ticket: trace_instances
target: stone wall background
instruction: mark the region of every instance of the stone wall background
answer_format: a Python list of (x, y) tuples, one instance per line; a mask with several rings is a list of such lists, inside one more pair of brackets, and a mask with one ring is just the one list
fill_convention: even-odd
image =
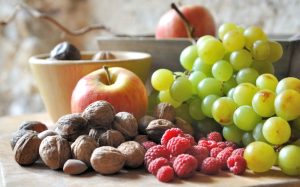
[[(115, 33), (131, 35), (150, 34), (154, 33), (155, 26), (160, 16), (170, 8), (170, 3), (174, 2), (178, 4), (200, 4), (206, 6), (211, 12), (215, 19), (217, 25), (230, 21), (246, 26), (251, 25), (259, 25), (269, 34), (293, 34), (300, 33), (300, 18), (299, 14), (300, 4), (300, 0), (254, 0), (248, 1), (226, 0), (150, 0), (55, 0), (0, 0), (0, 20), (5, 20), (13, 11), (16, 4), (24, 2), (33, 7), (49, 14), (69, 28), (73, 30), (92, 24), (102, 24), (108, 27)], [(27, 60), (31, 55), (42, 53), (47, 53), (52, 49), (54, 45), (63, 40), (67, 40), (75, 44), (82, 50), (96, 50), (97, 48), (95, 37), (112, 34), (104, 31), (94, 31), (80, 37), (68, 36), (48, 22), (31, 17), (26, 11), (23, 10), (18, 12), (16, 19), (4, 27), (0, 25), (0, 116), (5, 115), (14, 115), (44, 111), (44, 107), (30, 72)]]

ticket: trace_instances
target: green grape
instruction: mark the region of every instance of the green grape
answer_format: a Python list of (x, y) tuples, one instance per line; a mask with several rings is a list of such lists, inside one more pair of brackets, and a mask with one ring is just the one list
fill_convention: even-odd
[(244, 146), (246, 146), (251, 143), (255, 141), (255, 139), (253, 137), (251, 132), (244, 132), (243, 136), (242, 137), (242, 142)]
[(229, 52), (227, 51), (224, 56), (223, 59), (224, 60), (230, 62), (230, 58), (231, 52)]
[(255, 69), (259, 72), (259, 74), (269, 73), (270, 74), (274, 74), (275, 72), (275, 70), (273, 64), (269, 62), (265, 61), (253, 61), (252, 65), (251, 67)]
[(189, 70), (187, 71), (191, 71), (193, 66), (194, 62), (198, 56), (197, 47), (196, 45), (191, 45), (189, 46), (184, 49), (183, 50), (180, 55), (180, 62), (184, 69)]
[(211, 35), (203, 35), (205, 36), (201, 36), (197, 41), (197, 46), (204, 42), (205, 40), (210, 39), (215, 39), (215, 37)]
[(252, 50), (253, 43), (258, 40), (260, 40), (265, 41), (269, 39), (267, 37), (263, 30), (259, 27), (255, 26), (251, 26), (246, 29), (245, 28), (244, 35), (246, 39), (246, 48), (250, 50)]
[(282, 57), (283, 53), (283, 49), (280, 43), (279, 43), (275, 41), (268, 41), (270, 48), (270, 54), (267, 59), (268, 61), (272, 62), (272, 63), (277, 61)]
[(291, 121), (292, 126), (296, 129), (300, 131), (300, 117), (296, 118), (295, 120)]
[(224, 94), (227, 95), (228, 95), (228, 92), (233, 88), (237, 86), (237, 84), (236, 80), (234, 76), (233, 76), (227, 81), (223, 82), (223, 86)]
[(275, 110), (274, 103), (276, 95), (275, 94), (273, 91), (266, 89), (265, 89), (258, 91), (253, 97), (252, 102), (252, 106), (255, 112), (259, 115), (263, 117), (270, 117), (274, 115), (275, 114)]
[(243, 134), (244, 132), (238, 128), (234, 125), (230, 125), (228, 126), (224, 126), (222, 132), (223, 137), (228, 141), (231, 141), (235, 143), (240, 144), (242, 140)]
[(252, 57), (251, 53), (244, 49), (240, 49), (242, 50), (238, 50), (231, 53), (230, 58), (230, 62), (233, 67), (234, 70), (238, 71), (244, 68), (250, 67), (251, 64), (253, 60)]
[(245, 45), (245, 38), (243, 34), (238, 30), (233, 30), (228, 32), (224, 35), (223, 41), (222, 39), (223, 43), (223, 44), (226, 50), (230, 52), (237, 50), (243, 49), (243, 48)]
[(266, 143), (258, 141), (255, 141), (246, 146), (244, 153), (244, 155), (243, 155), (247, 163), (247, 167), (251, 170), (255, 172), (265, 172), (271, 169), (271, 168), (274, 164), (276, 161), (277, 157), (275, 152), (272, 146)]
[(252, 135), (255, 141), (267, 142), (267, 141), (263, 135), (262, 130), (263, 125), (265, 121), (262, 121), (256, 125), (252, 132)]
[(206, 78), (206, 76), (203, 72), (199, 71), (193, 71), (189, 76), (189, 78), (187, 78), (191, 81), (193, 88), (193, 94), (197, 94), (198, 92), (198, 86), (199, 82), (205, 78)]
[(280, 93), (280, 94), (276, 96), (274, 104), (275, 105), (275, 109), (276, 115), (281, 117), (288, 121), (293, 120), (299, 117), (300, 115), (300, 93), (294, 90), (290, 89), (289, 90), (285, 90)]
[(227, 96), (228, 97), (233, 98), (233, 95), (235, 88), (232, 88), (228, 91)]
[(195, 130), (195, 138), (198, 139), (202, 137), (206, 137), (206, 136), (208, 133), (216, 131), (217, 132), (222, 132), (222, 127), (216, 122), (212, 119), (210, 118), (206, 118), (204, 119), (199, 121), (195, 121), (197, 122), (193, 124), (193, 126)]
[(249, 83), (255, 84), (256, 82), (256, 80), (259, 75), (259, 73), (253, 68), (244, 68), (242, 69), (237, 73), (236, 78), (237, 83), (239, 84), (248, 82)]
[(159, 104), (158, 92), (154, 90), (153, 89), (148, 97), (148, 108), (147, 113), (148, 115), (152, 115), (154, 110), (155, 106), (157, 106), (157, 104)]
[(278, 79), (272, 74), (264, 73), (266, 74), (261, 74), (256, 80), (256, 86), (260, 89), (267, 89), (272, 91), (275, 92), (278, 82)]
[(228, 32), (233, 30), (237, 30), (237, 25), (233, 23), (228, 23), (230, 22), (226, 23), (225, 23), (220, 26), (218, 30), (218, 36), (222, 41), (223, 39), (223, 38)]
[(204, 78), (198, 85), (198, 93), (199, 97), (203, 99), (205, 97), (208, 95), (214, 94), (215, 95), (221, 96), (223, 95), (222, 82), (214, 78), (207, 77), (209, 78)]
[(197, 58), (194, 63), (192, 70), (196, 71), (200, 71), (204, 73), (207, 77), (212, 77), (212, 75), (211, 68), (212, 70), (212, 65), (206, 64), (204, 61), (199, 58)]
[(272, 144), (276, 145), (280, 145), (287, 142), (291, 136), (291, 129), (288, 122), (282, 118), (280, 117), (269, 117), (265, 122), (262, 128), (262, 133), (266, 140)]
[(251, 106), (244, 105), (239, 107), (234, 111), (233, 118), (234, 124), (240, 129), (246, 131), (250, 131), (254, 129), (257, 124), (258, 123), (263, 119), (255, 112)]
[(205, 97), (204, 98), (202, 101), (201, 107), (202, 111), (204, 114), (205, 115), (208, 117), (212, 118), (212, 106), (215, 101), (220, 97), (216, 95), (209, 95)]
[(192, 96), (193, 92), (193, 86), (191, 82), (187, 77), (183, 76), (176, 78), (175, 80), (171, 86), (170, 89), (170, 93), (173, 99), (179, 102), (182, 102), (187, 100)]
[(245, 29), (245, 28), (241, 26), (237, 26), (237, 30), (242, 33), (244, 33)]
[(282, 171), (284, 173), (288, 175), (295, 176), (299, 176), (300, 174), (300, 164), (299, 159), (300, 151), (300, 147), (295, 145), (287, 145), (280, 150), (278, 158), (278, 164)]
[(237, 107), (236, 103), (234, 102), (232, 98), (226, 97), (222, 97), (220, 98), (219, 98), (213, 103), (212, 108), (212, 115), (216, 122), (217, 121), (219, 124), (224, 125), (229, 125), (233, 123), (233, 114)]
[(300, 93), (300, 80), (298, 78), (292, 77), (287, 77), (285, 78), (284, 78), (278, 82), (276, 89), (276, 93), (279, 94), (283, 91), (288, 89), (292, 89)]
[(239, 106), (243, 105), (247, 105), (251, 106), (252, 104), (252, 99), (254, 95), (258, 90), (253, 84), (249, 83), (242, 83), (237, 86), (236, 86), (234, 91), (233, 94), (233, 99), (237, 104)]
[(189, 113), (191, 117), (195, 120), (201, 120), (205, 118), (205, 116), (203, 112), (202, 111), (201, 107), (202, 101), (198, 98), (194, 99), (193, 99), (189, 105)]
[(192, 124), (194, 120), (193, 119), (190, 115), (189, 110), (189, 104), (187, 103), (182, 103), (179, 107), (175, 108), (176, 116), (181, 118), (188, 122), (188, 123)]
[(169, 103), (176, 108), (180, 106), (181, 104), (181, 102), (179, 102), (173, 99), (170, 94), (169, 90), (162, 90), (164, 91), (160, 91), (158, 95), (158, 97), (160, 101), (160, 102), (164, 102)]
[(230, 63), (224, 60), (220, 60), (216, 62), (212, 67), (212, 73), (215, 78), (221, 81), (228, 81), (231, 77), (233, 73), (233, 69)]
[(267, 41), (258, 40), (253, 43), (252, 52), (252, 54), (254, 58), (255, 59), (260, 61), (265, 60), (270, 56), (270, 46), (268, 41)]
[(171, 71), (167, 69), (158, 69), (152, 74), (151, 79), (151, 83), (154, 89), (159, 90), (157, 91), (168, 90), (174, 81), (174, 77), (172, 71)]
[(205, 63), (209, 64), (213, 64), (218, 60), (222, 59), (225, 54), (225, 49), (220, 41), (214, 38), (215, 39), (209, 38), (211, 39), (207, 39), (202, 42), (199, 42), (198, 48), (198, 52), (199, 56)]

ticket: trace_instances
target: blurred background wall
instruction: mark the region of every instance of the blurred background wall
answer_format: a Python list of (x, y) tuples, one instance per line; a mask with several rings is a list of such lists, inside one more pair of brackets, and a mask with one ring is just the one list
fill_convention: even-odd
[(153, 34), (156, 25), (161, 15), (170, 8), (171, 1), (177, 3), (177, 5), (190, 4), (200, 4), (208, 8), (211, 12), (215, 19), (217, 26), (225, 22), (232, 22), (246, 26), (253, 25), (261, 26), (268, 34), (293, 34), (300, 33), (300, 20), (299, 18), (300, 0), (254, 0), (248, 1), (226, 0), (153, 0), (50, 0), (0, 0), (0, 21), (6, 20), (14, 11), (16, 5), (23, 2), (36, 9), (50, 15), (71, 30), (75, 30), (88, 25), (97, 24), (101, 24), (112, 30), (109, 32), (100, 30), (91, 32), (82, 36), (70, 36), (65, 34), (59, 29), (45, 20), (35, 18), (22, 9), (16, 15), (15, 19), (5, 25), (0, 25), (0, 116), (7, 115), (14, 115), (44, 111), (44, 107), (30, 72), (28, 64), (28, 58), (34, 54), (45, 53), (49, 52), (57, 42), (65, 40), (72, 42), (82, 50), (97, 50), (98, 47), (96, 43), (95, 37), (109, 35), (113, 33), (131, 35), (146, 35)]

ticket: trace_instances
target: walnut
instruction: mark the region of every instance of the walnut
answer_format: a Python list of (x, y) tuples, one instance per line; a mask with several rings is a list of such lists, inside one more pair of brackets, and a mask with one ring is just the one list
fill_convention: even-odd
[(150, 122), (155, 119), (153, 116), (146, 115), (144, 116), (138, 120), (138, 129), (140, 134), (147, 134), (146, 131), (146, 129)]
[(37, 121), (27, 121), (25, 122), (24, 122), (20, 125), (19, 130), (23, 129), (26, 130), (30, 130), (38, 132), (42, 132), (48, 129), (48, 128), (44, 123)]
[(192, 135), (194, 134), (194, 130), (191, 124), (186, 121), (183, 119), (179, 117), (176, 117), (175, 120), (174, 125), (184, 131), (184, 132), (189, 134)]
[(176, 116), (176, 112), (174, 107), (171, 104), (167, 103), (159, 103), (155, 108), (153, 114), (154, 117), (158, 119), (164, 119), (168, 120), (172, 122), (174, 122)]
[(142, 165), (143, 163), (146, 150), (145, 151), (144, 147), (137, 142), (133, 141), (129, 141), (122, 143), (119, 147), (118, 145), (118, 150), (123, 154), (125, 155), (126, 159), (125, 166), (131, 168), (136, 168)]
[(144, 142), (149, 141), (149, 140), (147, 135), (138, 135), (134, 138), (134, 142), (135, 141), (141, 144)]
[(75, 175), (80, 174), (84, 172), (88, 169), (88, 167), (85, 163), (80, 160), (72, 159), (70, 159), (66, 161), (63, 167), (63, 169), (64, 173), (71, 174), (71, 175)]
[(86, 119), (83, 118), (80, 113), (74, 113), (72, 114), (68, 114), (63, 116), (56, 122), (56, 126), (55, 131), (64, 138), (68, 140), (69, 141), (75, 141), (77, 137), (83, 134), (86, 134), (88, 129), (87, 128), (87, 123)]
[(118, 147), (121, 143), (125, 142), (125, 139), (122, 133), (116, 130), (107, 130), (105, 133), (101, 134), (98, 140), (99, 145), (104, 146), (109, 146)]
[(101, 174), (113, 174), (119, 172), (123, 167), (125, 163), (126, 159), (125, 155), (124, 155), (116, 148), (109, 146), (103, 146), (94, 150), (91, 157), (91, 164), (93, 168), (95, 171), (100, 173)]
[(116, 59), (116, 56), (110, 52), (108, 51), (99, 51), (101, 52), (97, 52), (94, 56), (93, 54), (92, 60), (98, 61), (99, 60), (107, 60)]
[(167, 129), (173, 128), (175, 127), (173, 123), (165, 119), (158, 119), (151, 121), (146, 129), (148, 136), (149, 139), (157, 143), (160, 143), (161, 138), (164, 133)]
[(92, 103), (83, 111), (82, 115), (88, 122), (88, 126), (91, 128), (98, 128), (109, 129), (111, 126), (112, 121), (113, 123), (115, 113), (115, 109), (114, 108), (109, 102), (101, 100), (102, 101), (97, 101)]
[(55, 131), (51, 130), (47, 129), (49, 130), (46, 130), (38, 134), (38, 137), (42, 140), (48, 136), (52, 136), (57, 135), (59, 134)]
[(89, 136), (93, 138), (98, 142), (99, 137), (100, 139), (101, 134), (105, 133), (107, 130), (103, 129), (96, 129), (92, 128), (94, 129), (90, 129), (89, 134)]
[(30, 165), (32, 164), (38, 159), (39, 155), (39, 148), (41, 141), (38, 137), (36, 133), (28, 133), (24, 135), (17, 141), (17, 142), (14, 148), (14, 153), (16, 162), (21, 165)]
[(52, 169), (56, 169), (63, 168), (64, 163), (71, 157), (71, 149), (68, 141), (57, 134), (56, 136), (49, 136), (42, 140), (41, 144), (39, 148), (39, 154), (44, 163), (50, 168)]
[(13, 150), (17, 142), (20, 138), (26, 134), (33, 133), (37, 133), (35, 132), (36, 131), (28, 130), (21, 129), (17, 131), (12, 134), (12, 138), (10, 139), (10, 143), (12, 150)]
[(87, 135), (81, 135), (76, 139), (74, 143), (72, 143), (71, 148), (72, 157), (76, 159), (80, 160), (87, 164), (89, 167), (90, 165), (90, 160), (92, 152), (98, 147), (98, 145), (95, 139)]
[(121, 132), (127, 140), (135, 137), (138, 133), (138, 127), (136, 118), (130, 113), (126, 112), (120, 112), (116, 114), (113, 123), (113, 128)]

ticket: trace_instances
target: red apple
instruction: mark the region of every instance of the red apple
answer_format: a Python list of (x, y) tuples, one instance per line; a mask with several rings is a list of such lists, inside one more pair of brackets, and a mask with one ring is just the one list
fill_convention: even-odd
[(116, 67), (111, 67), (106, 69), (103, 68), (95, 71), (81, 78), (78, 82), (76, 86), (73, 91), (71, 99), (71, 109), (73, 113), (81, 112), (90, 104), (96, 101), (101, 100), (105, 100), (111, 103), (114, 107), (117, 112), (124, 111), (132, 113), (138, 120), (141, 117), (146, 113), (147, 109), (148, 100), (147, 93), (145, 86), (138, 76), (132, 72), (124, 68)]
[[(198, 5), (187, 5), (179, 7), (179, 9), (189, 22), (194, 28), (195, 30), (192, 37), (198, 38), (204, 35), (215, 35), (216, 29), (215, 23), (214, 19), (209, 10), (202, 6)], [(188, 36), (185, 26), (183, 21), (175, 10), (171, 9), (163, 15), (160, 19), (156, 28), (155, 35), (156, 39), (171, 38), (187, 38)]]

